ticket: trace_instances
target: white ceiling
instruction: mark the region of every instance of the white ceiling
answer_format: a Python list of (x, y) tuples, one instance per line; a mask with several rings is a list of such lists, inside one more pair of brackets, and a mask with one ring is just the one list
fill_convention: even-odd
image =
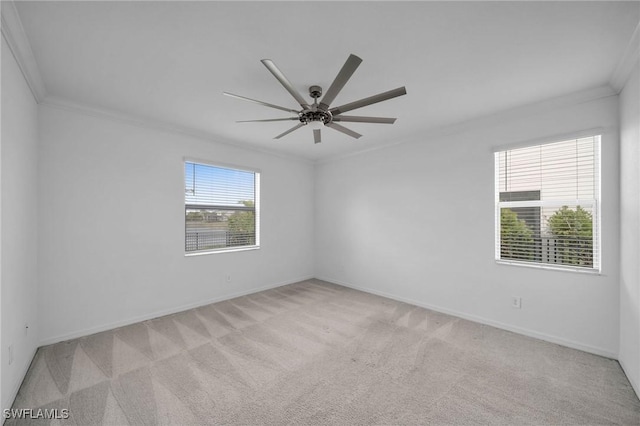
[[(212, 139), (284, 153), (315, 160), (420, 137), (424, 132), (522, 105), (608, 84), (640, 18), (640, 2), (625, 2), (215, 2), (20, 2), (16, 6), (46, 88), (47, 96), (172, 124), (210, 135)], [(271, 139), (296, 122), (259, 123), (234, 123), (238, 120), (285, 117), (288, 113), (222, 96), (224, 90), (297, 110), (295, 101), (259, 61), (272, 58), (306, 99), (309, 85), (328, 87), (351, 52), (364, 60), (333, 104), (335, 106), (405, 85), (408, 95), (350, 112), (349, 114), (398, 117), (396, 124), (344, 124), (365, 136), (357, 140), (329, 129), (323, 130), (323, 144), (314, 145), (311, 129), (303, 128), (279, 140)]]

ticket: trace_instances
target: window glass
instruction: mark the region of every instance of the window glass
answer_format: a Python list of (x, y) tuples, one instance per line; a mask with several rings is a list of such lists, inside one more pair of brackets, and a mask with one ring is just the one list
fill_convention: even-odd
[(504, 151), (495, 152), (496, 180), (496, 260), (522, 262), (564, 267), (599, 270), (600, 253), (598, 220), (600, 183), (599, 158), (600, 136), (589, 137)]
[(185, 162), (185, 252), (192, 252), (221, 250), (245, 247), (257, 247), (259, 243), (258, 225), (259, 221), (258, 197), (259, 173), (190, 162)]

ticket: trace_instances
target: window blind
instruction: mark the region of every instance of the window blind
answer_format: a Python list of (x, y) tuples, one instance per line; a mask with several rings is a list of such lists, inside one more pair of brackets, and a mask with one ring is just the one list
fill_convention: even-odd
[(496, 260), (526, 263), (566, 268), (600, 270), (600, 258), (599, 199), (600, 195), (600, 135), (509, 150), (495, 152), (496, 184), (495, 196), (496, 214)]
[(259, 173), (255, 172), (214, 166), (186, 161), (185, 166), (185, 252), (222, 250), (234, 248), (259, 246)]

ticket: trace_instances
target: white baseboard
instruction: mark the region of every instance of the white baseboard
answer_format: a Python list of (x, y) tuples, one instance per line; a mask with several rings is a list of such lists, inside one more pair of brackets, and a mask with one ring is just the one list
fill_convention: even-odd
[(148, 320), (180, 312), (218, 302), (231, 299), (290, 284), (315, 278), (311, 275), (272, 284), (253, 289), (217, 297), (158, 311), (98, 326), (80, 330), (40, 340), (40, 346), (44, 346), (105, 331)]
[(315, 277), (318, 279), (346, 287), (410, 304), (442, 313), (459, 317), (464, 319), (520, 334), (530, 337), (568, 347), (601, 356), (617, 360), (618, 354), (602, 348), (596, 347), (578, 342), (520, 327), (515, 326), (490, 319), (425, 303), (421, 301), (363, 287), (328, 277)]
[[(31, 354), (25, 361), (20, 369), (21, 373), (16, 380), (11, 386), (8, 397), (7, 395), (2, 402), (2, 409), (11, 408), (14, 402), (20, 387), (22, 384), (30, 366), (33, 360), (38, 349), (38, 347), (33, 349)], [(2, 419), (3, 419), (1, 424), (3, 424), (5, 420), (3, 415)]]

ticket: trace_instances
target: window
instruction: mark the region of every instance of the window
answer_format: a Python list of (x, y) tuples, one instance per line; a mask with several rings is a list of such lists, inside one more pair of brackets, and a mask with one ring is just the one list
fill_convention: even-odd
[(186, 161), (185, 166), (185, 249), (186, 253), (217, 251), (227, 251), (231, 249), (259, 247), (259, 172), (226, 168)]
[(495, 200), (496, 210), (496, 259), (504, 262), (556, 267), (567, 269), (600, 271), (600, 238), (599, 215), (600, 181), (600, 135), (497, 152), (495, 156), (496, 181)]

